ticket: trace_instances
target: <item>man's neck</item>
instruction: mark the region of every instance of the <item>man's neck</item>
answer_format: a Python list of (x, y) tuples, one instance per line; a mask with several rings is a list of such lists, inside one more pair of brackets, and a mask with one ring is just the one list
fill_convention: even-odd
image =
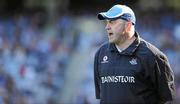
[(116, 46), (117, 47), (122, 50), (124, 50), (130, 46), (134, 41), (136, 38), (137, 37), (133, 36), (129, 39), (128, 39), (124, 42), (123, 43), (115, 44)]

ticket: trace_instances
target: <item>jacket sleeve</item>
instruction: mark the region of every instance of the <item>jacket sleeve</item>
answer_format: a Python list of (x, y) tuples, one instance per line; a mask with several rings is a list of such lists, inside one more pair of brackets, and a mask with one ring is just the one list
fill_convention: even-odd
[(155, 83), (157, 88), (159, 103), (162, 104), (166, 104), (168, 102), (172, 102), (175, 98), (175, 89), (174, 78), (174, 74), (171, 68), (167, 58), (165, 55), (160, 55), (156, 57), (155, 66), (155, 79), (156, 79)]
[(98, 67), (98, 63), (99, 51), (97, 51), (94, 58), (94, 77), (95, 89), (96, 99), (100, 99), (100, 79), (99, 73), (98, 69), (99, 71)]

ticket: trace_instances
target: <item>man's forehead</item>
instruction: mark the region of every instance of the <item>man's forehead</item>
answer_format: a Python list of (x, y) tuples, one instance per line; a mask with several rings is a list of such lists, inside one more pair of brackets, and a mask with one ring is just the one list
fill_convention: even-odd
[(107, 19), (106, 22), (116, 21), (114, 22), (118, 21), (117, 22), (119, 21), (120, 22), (126, 21), (122, 19)]

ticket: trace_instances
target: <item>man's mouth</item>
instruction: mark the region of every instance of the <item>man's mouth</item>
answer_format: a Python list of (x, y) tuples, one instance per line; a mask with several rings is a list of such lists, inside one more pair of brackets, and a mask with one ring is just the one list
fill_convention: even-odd
[(108, 33), (109, 36), (112, 36), (114, 34), (112, 33)]

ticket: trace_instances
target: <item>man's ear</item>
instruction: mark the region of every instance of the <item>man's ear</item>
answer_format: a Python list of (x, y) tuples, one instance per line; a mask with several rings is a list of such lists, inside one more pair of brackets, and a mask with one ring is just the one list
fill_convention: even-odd
[(126, 32), (130, 31), (132, 26), (132, 23), (130, 22), (126, 22), (126, 29), (125, 27)]

